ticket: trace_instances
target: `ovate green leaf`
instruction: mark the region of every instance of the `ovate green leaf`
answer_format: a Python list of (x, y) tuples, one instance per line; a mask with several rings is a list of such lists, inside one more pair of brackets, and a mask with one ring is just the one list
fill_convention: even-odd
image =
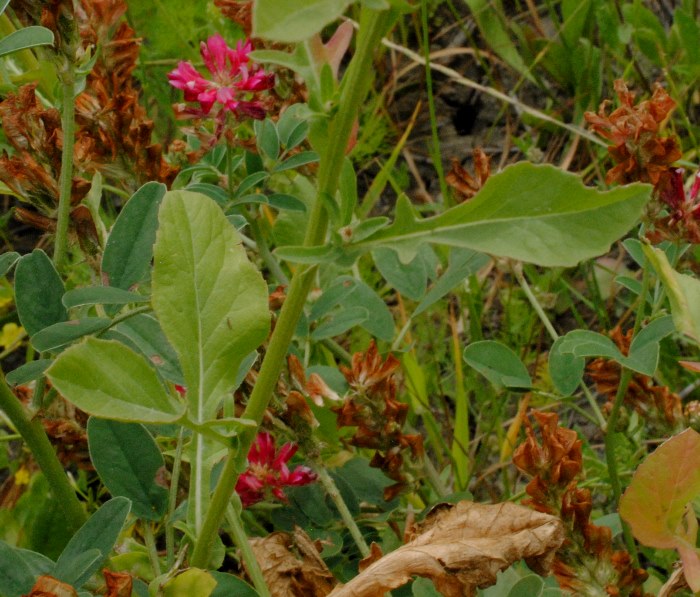
[(87, 340), (64, 351), (47, 371), (47, 376), (62, 395), (83, 410), (96, 416), (118, 420), (157, 423), (172, 422), (181, 417), (185, 409), (184, 405), (166, 392), (156, 373), (143, 358), (119, 342), (89, 338)]
[(0, 40), (0, 57), (23, 49), (44, 45), (51, 45), (54, 41), (54, 35), (50, 30), (42, 26), (30, 26), (14, 31)]
[(515, 353), (508, 347), (496, 341), (487, 340), (473, 343), (466, 347), (463, 354), (465, 362), (487, 378), (490, 382), (499, 387), (518, 388), (528, 388), (532, 387), (532, 381), (526, 367)]
[(167, 504), (168, 492), (164, 487), (155, 483), (156, 472), (165, 464), (162, 455), (152, 436), (142, 424), (128, 423), (91, 417), (87, 429), (90, 454), (90, 458), (102, 481), (113, 496), (122, 496), (131, 500), (133, 514), (147, 520), (160, 520), (164, 513)]
[(410, 261), (422, 243), (433, 243), (466, 248), (546, 266), (573, 266), (581, 261), (607, 252), (613, 242), (625, 234), (637, 221), (650, 197), (651, 187), (643, 184), (633, 184), (603, 192), (583, 186), (579, 177), (550, 165), (518, 163), (489, 178), (477, 196), (436, 216), (424, 219), (417, 216), (406, 198), (398, 202), (394, 224), (363, 241), (349, 247), (370, 250), (382, 246), (396, 250), (404, 263)]

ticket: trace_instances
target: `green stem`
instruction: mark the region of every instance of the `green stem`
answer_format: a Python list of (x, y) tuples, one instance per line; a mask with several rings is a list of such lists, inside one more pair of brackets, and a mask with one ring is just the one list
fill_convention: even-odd
[(161, 570), (152, 527), (150, 521), (143, 521), (143, 533), (146, 546), (155, 578), (161, 575)]
[(73, 65), (68, 63), (61, 74), (62, 91), (63, 95), (62, 104), (62, 125), (63, 141), (59, 187), (59, 199), (53, 260), (56, 267), (60, 270), (66, 257), (68, 241), (68, 229), (70, 214), (72, 191), (73, 158), (75, 135), (75, 105), (74, 100), (75, 78), (73, 70)]
[(5, 381), (4, 374), (0, 369), (0, 409), (5, 413), (16, 430), (30, 449), (34, 458), (47, 480), (57, 502), (61, 504), (69, 526), (75, 532), (87, 519), (86, 514), (51, 444), (41, 423), (38, 419), (30, 419), (21, 403), (11, 390)]
[(256, 558), (252, 550), (240, 517), (239, 513), (233, 505), (229, 504), (226, 513), (226, 519), (231, 528), (233, 541), (240, 551), (248, 575), (253, 583), (255, 589), (260, 597), (271, 597), (271, 593), (263, 576), (262, 571)]
[[(613, 492), (614, 507), (617, 508), (622, 494), (622, 488), (619, 476), (615, 451), (615, 435), (618, 423), (620, 410), (629, 386), (634, 374), (632, 370), (622, 366), (620, 380), (612, 408), (608, 419), (604, 442), (607, 467)], [(637, 309), (633, 331), (633, 338), (637, 335), (642, 323), (650, 282), (649, 269), (645, 259), (643, 267), (642, 289), (639, 296), (639, 305)], [(640, 566), (635, 541), (629, 526), (622, 520), (622, 527), (625, 543), (635, 566)]]
[(184, 441), (184, 427), (181, 427), (178, 437), (171, 476), (168, 507), (168, 516), (165, 527), (166, 549), (166, 568), (171, 569), (175, 560), (175, 551), (174, 546), (175, 542), (174, 523), (173, 516), (177, 506), (177, 498), (182, 457)]
[[(321, 196), (326, 195), (335, 196), (345, 151), (353, 125), (370, 87), (373, 55), (390, 21), (388, 12), (378, 12), (362, 6), (361, 23), (356, 52), (345, 75), (338, 110), (330, 124), (328, 138), (334, 140), (328, 144), (320, 162), (318, 180), (318, 194), (310, 214), (304, 244), (308, 246), (317, 246), (325, 240), (328, 224), (328, 217)], [(288, 350), (314, 278), (315, 268), (300, 268), (295, 273), (266, 352), (257, 381), (242, 417), (253, 420), (260, 424), (285, 361)], [(192, 554), (190, 564), (195, 567), (205, 567), (215, 538), (235, 488), (237, 479), (245, 464), (245, 460), (256, 435), (254, 430), (240, 434), (238, 448), (229, 452)]]
[(323, 465), (320, 465), (315, 468), (319, 480), (324, 489), (335, 505), (340, 515), (343, 522), (349, 531), (362, 556), (365, 557), (370, 554), (370, 550), (361, 532), (340, 493), (335, 483)]
[[(560, 337), (547, 316), (528, 283), (523, 273), (521, 263), (515, 263), (512, 269), (517, 281), (525, 294), (528, 300), (551, 337), (555, 342)], [(608, 424), (605, 419), (594, 397), (585, 384), (581, 381), (581, 387), (598, 424), (602, 430), (606, 430)]]

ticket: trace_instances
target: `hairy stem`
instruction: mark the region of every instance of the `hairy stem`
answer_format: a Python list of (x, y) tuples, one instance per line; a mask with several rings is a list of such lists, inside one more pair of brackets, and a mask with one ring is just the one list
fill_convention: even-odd
[[(373, 55), (390, 21), (389, 12), (378, 12), (363, 6), (360, 31), (356, 51), (345, 76), (338, 111), (329, 126), (329, 142), (321, 158), (318, 179), (318, 195), (309, 217), (305, 240), (305, 246), (317, 246), (325, 240), (328, 226), (328, 217), (321, 198), (325, 195), (334, 196), (337, 188), (346, 146), (359, 110), (370, 87)], [(257, 382), (252, 392), (242, 418), (252, 419), (260, 424), (285, 361), (287, 352), (314, 278), (315, 268), (298, 268), (292, 279), (289, 290), (263, 360)], [(253, 430), (241, 434), (238, 449), (230, 450), (193, 552), (190, 563), (197, 568), (206, 566), (213, 543), (235, 488), (238, 477), (245, 464), (245, 459), (256, 435)]]
[(86, 514), (51, 444), (41, 423), (38, 419), (30, 419), (21, 403), (11, 390), (5, 381), (4, 374), (0, 369), (0, 409), (5, 413), (16, 430), (30, 449), (34, 458), (47, 480), (57, 502), (61, 504), (68, 524), (74, 532), (87, 520)]

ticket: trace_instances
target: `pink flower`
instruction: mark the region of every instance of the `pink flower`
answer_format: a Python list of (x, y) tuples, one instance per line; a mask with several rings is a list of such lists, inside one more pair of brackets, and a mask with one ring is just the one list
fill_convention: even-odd
[(285, 444), (276, 452), (274, 439), (268, 432), (261, 432), (257, 437), (248, 454), (248, 470), (239, 477), (236, 486), (236, 491), (240, 496), (243, 506), (246, 507), (263, 500), (271, 495), (285, 502), (286, 498), (282, 488), (286, 486), (300, 486), (308, 484), (316, 480), (317, 476), (311, 469), (305, 466), (298, 466), (292, 471), (287, 467), (287, 463), (297, 451), (297, 446), (292, 443)]
[(211, 80), (204, 78), (190, 62), (180, 61), (176, 69), (167, 74), (171, 85), (182, 90), (186, 101), (199, 103), (199, 109), (188, 107), (180, 109), (180, 113), (186, 117), (202, 117), (208, 115), (216, 104), (221, 105), (215, 116), (222, 122), (227, 111), (239, 118), (245, 116), (262, 120), (265, 116), (265, 110), (261, 101), (255, 98), (256, 93), (272, 88), (274, 84), (274, 75), (265, 73), (262, 68), (252, 63), (248, 56), (252, 48), (250, 41), (238, 42), (235, 49), (228, 46), (220, 34), (216, 34), (201, 44), (200, 50), (205, 65), (212, 76)]

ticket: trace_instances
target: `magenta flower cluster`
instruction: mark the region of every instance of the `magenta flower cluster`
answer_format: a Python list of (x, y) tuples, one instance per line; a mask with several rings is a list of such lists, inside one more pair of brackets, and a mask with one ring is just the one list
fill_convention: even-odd
[(246, 507), (266, 499), (271, 496), (286, 502), (286, 497), (283, 491), (284, 486), (301, 486), (311, 483), (316, 480), (317, 476), (309, 467), (299, 465), (291, 472), (287, 464), (297, 450), (296, 444), (290, 443), (284, 444), (277, 452), (274, 440), (268, 432), (263, 432), (258, 434), (255, 442), (248, 453), (248, 469), (239, 478), (235, 488), (242, 501), (243, 506)]
[(184, 99), (189, 102), (198, 102), (199, 108), (188, 107), (180, 113), (185, 116), (198, 117), (209, 116), (216, 105), (215, 115), (222, 121), (228, 111), (238, 118), (247, 117), (255, 119), (262, 119), (266, 116), (264, 106), (256, 94), (274, 87), (274, 75), (265, 73), (261, 67), (251, 62), (248, 54), (253, 50), (249, 40), (238, 42), (235, 48), (230, 48), (220, 34), (216, 34), (200, 45), (201, 54), (205, 65), (211, 74), (211, 79), (206, 78), (188, 61), (180, 61), (176, 69), (168, 73), (170, 84), (184, 92)]

